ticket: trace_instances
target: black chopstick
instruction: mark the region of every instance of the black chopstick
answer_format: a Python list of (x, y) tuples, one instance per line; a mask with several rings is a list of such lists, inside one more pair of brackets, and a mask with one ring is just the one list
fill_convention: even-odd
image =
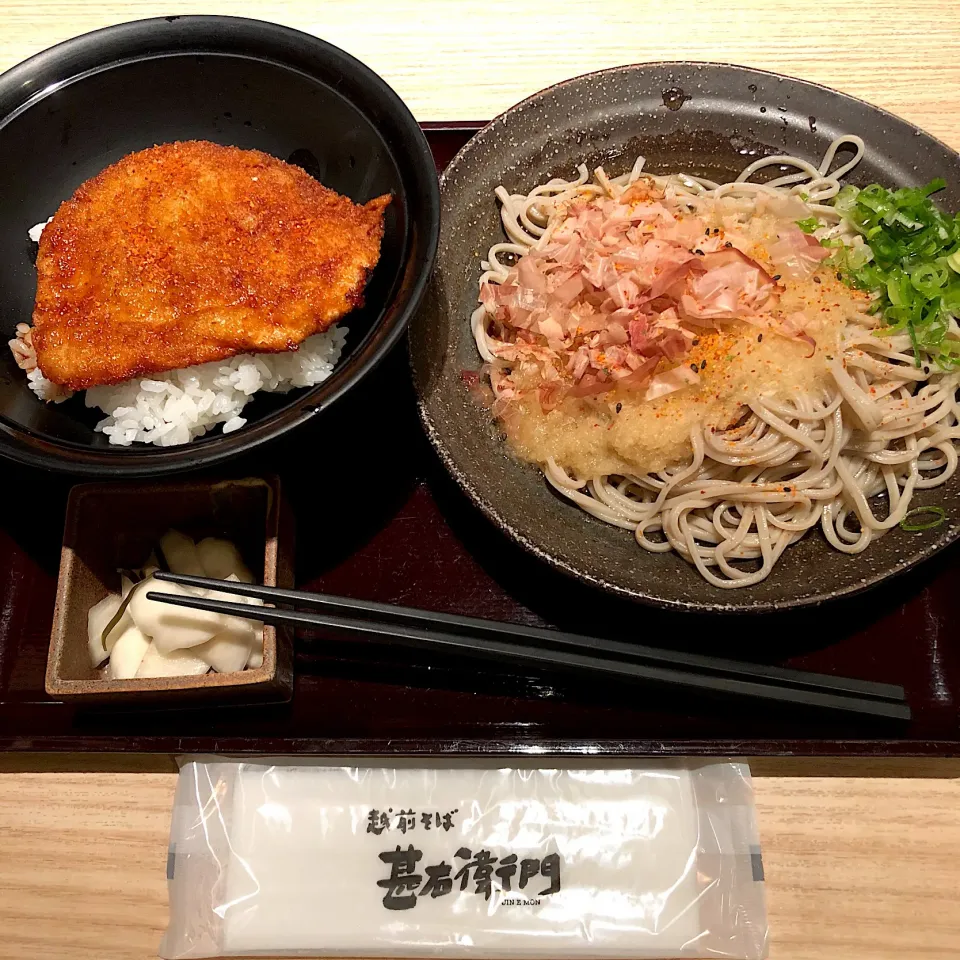
[(698, 671), (767, 681), (772, 680), (793, 686), (888, 700), (905, 701), (904, 689), (896, 685), (814, 673), (663, 649), (641, 645), (475, 618), (316, 593), (157, 571), (156, 579), (225, 593), (258, 598), (268, 602), (342, 610), (351, 613), (423, 624), (472, 635), (478, 633), (515, 639), (531, 640), (538, 644), (573, 648), (581, 652), (586, 648), (616, 657), (674, 667), (690, 667)]
[[(387, 638), (415, 647), (452, 649), (474, 656), (519, 660), (530, 663), (590, 671), (713, 692), (820, 707), (889, 718), (909, 719), (910, 713), (901, 687), (713, 658), (600, 639), (376, 603), (241, 583), (157, 572), (156, 579), (274, 602), (326, 607), (362, 614), (360, 618), (250, 606), (225, 601), (150, 592), (148, 599), (271, 623), (330, 628)], [(535, 644), (515, 642), (518, 638)]]

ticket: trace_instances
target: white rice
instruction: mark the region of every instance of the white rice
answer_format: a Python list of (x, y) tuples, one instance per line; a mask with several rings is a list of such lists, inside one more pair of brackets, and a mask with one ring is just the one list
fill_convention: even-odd
[[(111, 444), (125, 446), (138, 442), (167, 446), (185, 443), (204, 434), (217, 424), (223, 424), (224, 434), (240, 429), (247, 421), (239, 414), (257, 392), (285, 393), (293, 389), (316, 385), (329, 377), (343, 349), (348, 330), (334, 326), (305, 340), (296, 351), (278, 354), (240, 355), (224, 361), (199, 365), (152, 377), (88, 389), (85, 393), (85, 406), (102, 410), (109, 415), (94, 428), (108, 437)], [(30, 389), (42, 400), (61, 402), (71, 393), (47, 380), (36, 367), (27, 374)]]
[[(298, 350), (277, 354), (239, 355), (228, 360), (209, 363), (115, 385), (92, 387), (85, 392), (85, 406), (102, 410), (109, 415), (94, 427), (108, 437), (111, 444), (127, 446), (137, 442), (168, 446), (186, 443), (222, 423), (223, 434), (240, 429), (247, 421), (239, 414), (257, 392), (285, 393), (293, 389), (313, 386), (327, 379), (341, 355), (348, 330), (334, 326), (303, 341)], [(27, 325), (20, 324), (16, 340), (9, 342), (19, 366), (27, 371), (28, 387), (43, 401), (59, 403), (71, 396), (72, 392), (46, 379), (37, 367)], [(38, 241), (45, 223), (30, 230), (30, 238)]]
[(47, 221), (34, 225), (28, 232), (29, 239), (35, 243), (39, 243), (40, 238), (43, 231), (47, 224), (51, 222), (53, 218), (51, 216)]

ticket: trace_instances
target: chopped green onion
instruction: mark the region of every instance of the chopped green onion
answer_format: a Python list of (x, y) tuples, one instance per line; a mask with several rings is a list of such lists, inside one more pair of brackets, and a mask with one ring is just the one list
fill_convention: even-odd
[(948, 271), (938, 264), (927, 262), (915, 266), (910, 272), (910, 281), (915, 290), (928, 299), (938, 296), (942, 287), (946, 284), (948, 277)]
[(842, 272), (850, 282), (856, 273), (866, 266), (873, 259), (873, 253), (869, 245), (865, 243), (854, 243), (848, 245), (839, 239), (825, 239), (820, 241), (822, 247), (835, 250), (829, 262), (829, 266), (833, 269)]
[[(928, 530), (939, 526), (946, 521), (945, 511), (941, 508), (936, 506), (921, 506), (909, 510), (899, 524), (902, 529), (909, 532), (919, 532)], [(915, 517), (929, 516), (934, 519), (917, 523), (912, 521)]]
[(910, 323), (909, 322), (907, 327), (915, 357), (915, 365), (920, 368), (921, 365), (920, 352), (917, 334), (914, 324)]
[(960, 340), (945, 339), (941, 345), (935, 361), (943, 370), (954, 370), (960, 367)]
[(940, 296), (942, 308), (951, 315), (955, 316), (960, 314), (960, 282), (956, 282), (951, 284), (943, 289)]
[(834, 207), (861, 236), (864, 242), (836, 249), (830, 263), (850, 286), (879, 294), (873, 308), (884, 320), (886, 332), (905, 331), (909, 334), (918, 367), (928, 361), (953, 370), (960, 362), (954, 347), (944, 347), (951, 320), (960, 317), (960, 282), (950, 282), (954, 274), (960, 274), (960, 216), (947, 216), (929, 198), (946, 184), (937, 178), (922, 188), (903, 188), (891, 191), (875, 183), (860, 190), (852, 186), (842, 188), (834, 199)]
[(807, 234), (811, 234), (821, 226), (820, 221), (815, 217), (810, 217), (805, 219), (796, 221), (797, 226), (799, 227), (801, 231)]
[(891, 303), (895, 306), (903, 306), (909, 303), (911, 298), (909, 294), (905, 292), (902, 272), (895, 268), (888, 276), (886, 287), (888, 297)]
[(834, 199), (834, 208), (840, 212), (845, 214), (852, 210), (856, 203), (856, 199), (859, 194), (859, 189), (851, 185), (849, 185), (842, 188)]

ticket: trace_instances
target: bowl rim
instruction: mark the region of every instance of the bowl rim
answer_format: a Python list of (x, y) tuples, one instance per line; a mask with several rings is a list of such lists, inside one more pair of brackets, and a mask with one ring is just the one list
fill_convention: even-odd
[[(410, 201), (398, 284), (408, 283), (402, 299), (396, 290), (385, 302), (383, 311), (348, 358), (340, 362), (326, 381), (297, 391), (289, 403), (242, 430), (177, 446), (85, 447), (73, 443), (53, 441), (0, 419), (0, 456), (34, 467), (99, 478), (153, 476), (204, 468), (250, 451), (299, 427), (334, 402), (380, 364), (398, 342), (426, 292), (439, 241), (440, 195), (433, 156), (425, 135), (407, 105), (382, 77), (356, 58), (319, 37), (269, 21), (222, 15), (179, 15), (129, 21), (85, 33), (42, 50), (0, 74), (0, 137), (6, 124), (56, 90), (93, 73), (165, 55), (230, 55), (270, 62), (308, 74), (310, 62), (326, 62), (369, 94), (365, 106), (351, 101), (399, 155), (398, 162)], [(370, 100), (381, 106), (371, 112)]]

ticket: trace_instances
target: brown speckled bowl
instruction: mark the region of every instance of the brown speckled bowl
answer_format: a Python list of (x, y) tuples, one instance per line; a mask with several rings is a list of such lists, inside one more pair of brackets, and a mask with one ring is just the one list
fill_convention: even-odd
[(57, 593), (46, 672), (46, 693), (55, 699), (99, 707), (110, 704), (178, 707), (193, 705), (289, 700), (293, 688), (292, 632), (264, 626), (262, 666), (235, 672), (159, 678), (109, 679), (90, 664), (87, 643), (87, 615), (90, 608), (119, 586), (118, 568), (138, 568), (166, 531), (175, 527), (193, 537), (222, 536), (234, 541), (258, 582), (271, 586), (293, 586), (293, 522), (276, 476), (214, 481), (205, 479), (166, 483), (98, 483), (73, 486), (68, 501)]
[(735, 66), (716, 64), (666, 63), (622, 67), (580, 77), (547, 89), (507, 111), (482, 130), (456, 157), (441, 178), (442, 226), (437, 266), (427, 298), (410, 331), (410, 348), (422, 419), (430, 439), (449, 471), (477, 506), (508, 535), (556, 568), (614, 593), (666, 607), (721, 612), (754, 611), (813, 604), (864, 589), (906, 569), (951, 543), (960, 532), (960, 478), (917, 496), (916, 504), (942, 504), (951, 522), (923, 534), (895, 530), (854, 558), (830, 549), (818, 529), (787, 550), (768, 579), (753, 587), (728, 590), (713, 587), (677, 555), (652, 555), (639, 549), (632, 535), (595, 520), (552, 492), (538, 471), (511, 458), (487, 412), (470, 398), (460, 372), (481, 366), (467, 320), (476, 304), (480, 263), (490, 245), (502, 236), (493, 188), (502, 183), (510, 191), (525, 191), (554, 175), (572, 176), (578, 162), (603, 163), (609, 174), (622, 173), (643, 153), (652, 172), (680, 170), (727, 180), (758, 155), (787, 152), (818, 161), (833, 138), (848, 132), (865, 139), (868, 153), (850, 179), (856, 183), (878, 181), (891, 186), (913, 185), (943, 176), (950, 186), (940, 197), (950, 210), (960, 209), (960, 156), (904, 120), (863, 102), (810, 83)]

